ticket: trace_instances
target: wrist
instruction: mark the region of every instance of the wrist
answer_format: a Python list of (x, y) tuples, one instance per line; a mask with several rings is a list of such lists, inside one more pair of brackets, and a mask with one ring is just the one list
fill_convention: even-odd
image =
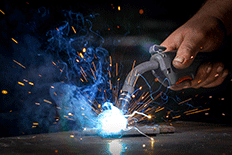
[(202, 7), (195, 15), (196, 17), (200, 17), (204, 16), (213, 17), (217, 19), (222, 23), (227, 35), (232, 33), (232, 27), (231, 29), (232, 19), (232, 1), (230, 0), (219, 0), (221, 1), (215, 0), (208, 0)]

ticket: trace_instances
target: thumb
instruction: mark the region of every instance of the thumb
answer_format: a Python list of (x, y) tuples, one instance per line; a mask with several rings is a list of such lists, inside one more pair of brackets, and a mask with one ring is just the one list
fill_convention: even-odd
[(177, 51), (176, 57), (174, 58), (173, 63), (174, 67), (178, 68), (179, 69), (183, 69), (189, 67), (195, 58), (200, 49), (200, 44), (199, 40), (194, 40), (196, 39), (192, 38), (186, 36), (180, 45)]

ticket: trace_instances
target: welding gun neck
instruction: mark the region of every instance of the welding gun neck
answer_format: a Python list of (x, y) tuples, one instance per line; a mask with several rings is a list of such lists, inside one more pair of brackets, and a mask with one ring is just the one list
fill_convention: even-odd
[(151, 61), (144, 62), (140, 64), (130, 71), (130, 72), (127, 76), (123, 86), (122, 89), (122, 91), (119, 97), (119, 101), (122, 107), (126, 105), (130, 102), (131, 96), (132, 95), (134, 91), (134, 87), (137, 81), (139, 76), (146, 72), (151, 70), (155, 70), (158, 69), (159, 65), (158, 61), (154, 60), (149, 60)]
[(158, 69), (159, 65), (159, 63), (158, 62), (154, 60), (149, 60), (151, 61), (147, 61), (142, 63), (138, 65), (133, 69), (130, 72), (127, 76), (125, 80), (124, 84), (122, 88), (122, 92), (129, 92), (127, 93), (132, 94), (134, 91), (134, 87), (137, 81), (139, 76), (148, 71), (154, 70)]

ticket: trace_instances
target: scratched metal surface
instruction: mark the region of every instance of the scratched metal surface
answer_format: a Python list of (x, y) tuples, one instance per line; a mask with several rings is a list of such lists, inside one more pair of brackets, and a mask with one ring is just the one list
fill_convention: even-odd
[(90, 155), (95, 154), (104, 155), (111, 154), (115, 155), (120, 154), (131, 154), (135, 155), (140, 154), (196, 154), (232, 154), (232, 127), (212, 124), (185, 122), (173, 123), (176, 129), (176, 132), (172, 134), (160, 134), (155, 136), (153, 141), (145, 137), (137, 135), (138, 136), (130, 136), (119, 138), (102, 138), (98, 136), (83, 136), (78, 132), (62, 132), (45, 134), (31, 135), (15, 137), (0, 138), (0, 154), (63, 154), (71, 154)]

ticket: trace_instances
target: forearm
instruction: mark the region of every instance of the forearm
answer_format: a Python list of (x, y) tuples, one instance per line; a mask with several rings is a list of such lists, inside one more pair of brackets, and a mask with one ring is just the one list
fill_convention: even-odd
[(222, 21), (227, 31), (227, 34), (231, 34), (232, 32), (232, 0), (207, 0), (205, 3), (197, 13), (195, 16), (198, 16), (207, 15), (215, 17)]

